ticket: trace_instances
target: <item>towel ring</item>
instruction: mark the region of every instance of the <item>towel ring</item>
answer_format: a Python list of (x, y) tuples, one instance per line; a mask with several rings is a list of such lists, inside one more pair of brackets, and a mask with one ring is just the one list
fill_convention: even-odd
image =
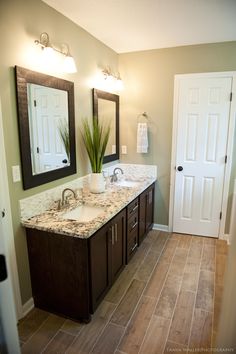
[(147, 113), (148, 112), (144, 112), (140, 114), (137, 116), (137, 120), (139, 123), (139, 119), (142, 117), (144, 117), (147, 121), (149, 119)]

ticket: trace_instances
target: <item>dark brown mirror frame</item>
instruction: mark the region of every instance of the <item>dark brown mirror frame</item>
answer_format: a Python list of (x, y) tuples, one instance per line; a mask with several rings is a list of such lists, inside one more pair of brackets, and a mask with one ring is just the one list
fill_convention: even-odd
[[(76, 173), (75, 135), (74, 103), (74, 83), (69, 81), (36, 72), (17, 66), (15, 66), (16, 84), (18, 115), (18, 121), (20, 144), (21, 160), (22, 166), (23, 188), (28, 189), (62, 178)], [(40, 85), (65, 91), (68, 93), (68, 105), (69, 125), (70, 147), (70, 165), (65, 167), (45, 172), (33, 176), (30, 148), (30, 141), (29, 120), (27, 98), (27, 83), (31, 83)]]
[(115, 132), (116, 140), (116, 153), (114, 154), (104, 156), (104, 158), (103, 162), (106, 163), (120, 159), (119, 158), (119, 96), (115, 94), (110, 93), (96, 89), (92, 89), (93, 105), (93, 117), (99, 119), (98, 114), (98, 98), (115, 102), (116, 106), (116, 133)]

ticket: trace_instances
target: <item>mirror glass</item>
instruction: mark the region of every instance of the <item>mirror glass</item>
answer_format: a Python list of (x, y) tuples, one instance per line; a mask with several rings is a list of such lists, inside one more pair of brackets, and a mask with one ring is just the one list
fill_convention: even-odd
[(56, 89), (29, 83), (27, 85), (28, 110), (29, 122), (31, 159), (33, 175), (42, 173), (70, 165), (69, 146), (70, 148), (68, 132), (69, 134), (68, 108), (68, 95), (66, 91)]
[(119, 159), (119, 97), (118, 95), (95, 89), (93, 89), (93, 114), (95, 119), (97, 118), (98, 120), (105, 124), (110, 124), (111, 129), (109, 138), (104, 158), (104, 163), (117, 160)]
[(110, 124), (110, 133), (108, 142), (105, 154), (105, 156), (109, 155), (117, 153), (116, 152), (116, 136), (115, 132), (116, 126), (116, 106), (115, 102), (106, 100), (104, 99), (98, 99), (98, 113), (99, 121), (106, 125), (107, 123)]
[(16, 66), (17, 99), (18, 103), (18, 116), (22, 169), (24, 190), (30, 188), (76, 173), (75, 140), (74, 105), (74, 85), (72, 82), (32, 71)]

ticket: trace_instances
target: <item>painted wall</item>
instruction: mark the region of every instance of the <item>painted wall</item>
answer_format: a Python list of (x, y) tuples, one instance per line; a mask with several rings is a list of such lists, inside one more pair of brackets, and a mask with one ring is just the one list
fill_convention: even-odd
[[(25, 233), (20, 224), (18, 208), (18, 200), (71, 180), (88, 172), (88, 164), (78, 139), (79, 134), (78, 129), (82, 117), (92, 117), (92, 98), (91, 89), (93, 85), (93, 81), (99, 69), (109, 65), (113, 70), (117, 72), (118, 58), (116, 53), (59, 13), (39, 0), (9, 0), (0, 2), (0, 31), (3, 35), (1, 40), (0, 71), (0, 96), (2, 103), (2, 109), (7, 162), (14, 232), (22, 302), (25, 303), (31, 296), (30, 280)], [(42, 72), (75, 82), (75, 115), (77, 131), (77, 174), (39, 187), (24, 191), (21, 182), (12, 183), (11, 165), (20, 165), (20, 159), (17, 118), (14, 70), (15, 65)], [(40, 33), (47, 31), (53, 44), (68, 43), (77, 65), (78, 73), (63, 75), (56, 66), (53, 70), (45, 67), (42, 62), (42, 51), (34, 44), (34, 40), (39, 38)]]
[[(156, 191), (155, 216), (155, 223), (164, 225), (168, 225), (171, 151), (173, 106), (174, 82), (174, 75), (178, 74), (221, 71), (231, 71), (236, 70), (236, 42), (227, 42), (225, 43), (213, 44), (189, 46), (155, 50), (122, 54), (119, 57), (119, 66), (122, 78), (126, 88), (121, 97), (121, 144), (127, 145), (128, 151), (128, 155), (121, 155), (121, 161), (125, 162), (153, 164), (157, 165), (158, 171), (158, 179)], [(150, 149), (148, 154), (136, 154), (136, 145), (137, 116), (146, 110), (150, 118), (148, 123), (149, 127), (149, 137)]]

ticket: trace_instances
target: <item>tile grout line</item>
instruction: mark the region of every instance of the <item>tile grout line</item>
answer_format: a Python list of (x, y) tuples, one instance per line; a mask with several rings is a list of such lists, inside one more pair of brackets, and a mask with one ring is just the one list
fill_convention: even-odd
[(55, 334), (49, 341), (40, 353), (40, 354), (45, 352), (45, 351), (49, 345), (53, 340), (59, 332), (61, 327), (60, 327)]
[[(145, 291), (152, 276), (158, 264), (162, 254), (170, 237), (170, 235), (169, 235), (165, 242), (156, 262), (151, 273), (147, 282), (139, 299), (136, 306), (135, 306), (134, 310), (131, 315), (129, 321), (128, 320), (126, 327), (125, 325), (125, 330), (119, 341), (119, 342), (114, 352), (114, 354), (116, 350), (120, 350), (118, 349), (121, 342), (131, 321), (133, 317), (135, 312), (139, 305), (142, 297)], [(160, 232), (159, 230), (157, 238), (160, 234)], [(148, 330), (148, 327), (147, 328)], [(141, 346), (140, 347), (141, 349)]]
[(211, 340), (211, 347), (215, 346), (216, 343), (213, 343), (213, 334), (214, 330), (215, 314), (215, 307), (216, 291), (216, 283), (217, 267), (216, 263), (217, 259), (217, 251), (216, 242), (215, 245), (215, 270), (214, 283), (214, 287), (213, 304), (213, 308), (212, 323)]
[[(156, 300), (156, 305), (155, 303), (154, 311), (149, 322), (149, 324), (148, 326), (142, 342), (138, 353), (140, 353), (142, 347), (146, 337), (146, 335), (150, 326), (151, 321), (155, 313), (156, 308), (160, 298), (161, 294), (166, 282), (167, 277), (169, 273), (170, 268), (172, 264), (174, 256), (178, 247), (179, 241), (178, 239), (178, 242), (175, 248), (175, 250), (171, 259), (167, 273), (165, 277), (165, 279), (162, 286), (160, 293)], [(169, 332), (172, 321), (172, 319), (171, 318), (168, 332), (167, 339), (168, 339)], [(165, 346), (167, 342), (168, 341), (166, 339)], [(174, 309), (175, 311), (176, 303), (175, 305)], [(177, 298), (178, 300), (178, 295)], [(177, 304), (177, 299), (176, 302)], [(174, 310), (173, 313), (174, 315)], [(173, 314), (172, 317), (173, 319)], [(180, 290), (179, 291), (180, 293)]]
[(205, 244), (203, 238), (203, 243), (202, 247), (201, 256), (199, 264), (198, 278), (198, 282), (196, 290), (195, 298), (194, 303), (192, 317), (190, 326), (190, 330), (189, 335), (187, 348), (189, 349), (190, 342), (193, 326), (194, 319), (194, 315), (196, 307), (197, 297), (199, 286), (200, 277), (201, 267), (203, 256)]
[(23, 349), (23, 346), (29, 342), (32, 338), (40, 329), (46, 322), (52, 314), (50, 312), (49, 315), (41, 324), (37, 329), (37, 330), (33, 332), (33, 333), (26, 341), (26, 343), (25, 341), (22, 347)]
[[(189, 256), (191, 246), (193, 237), (193, 235), (191, 235), (191, 241), (189, 247), (188, 252), (185, 263), (182, 274), (182, 278), (180, 284), (178, 295), (176, 299), (176, 302), (173, 311), (172, 316), (170, 320), (170, 323), (167, 336), (166, 338), (165, 345), (167, 344), (170, 332), (170, 330), (173, 320), (175, 312), (177, 305), (177, 304), (180, 294), (183, 283), (184, 274), (185, 272), (186, 266)], [(183, 345), (182, 343), (178, 343), (178, 344)], [(165, 348), (165, 346), (163, 351), (164, 353)], [(188, 346), (186, 346), (187, 348), (188, 350)]]

